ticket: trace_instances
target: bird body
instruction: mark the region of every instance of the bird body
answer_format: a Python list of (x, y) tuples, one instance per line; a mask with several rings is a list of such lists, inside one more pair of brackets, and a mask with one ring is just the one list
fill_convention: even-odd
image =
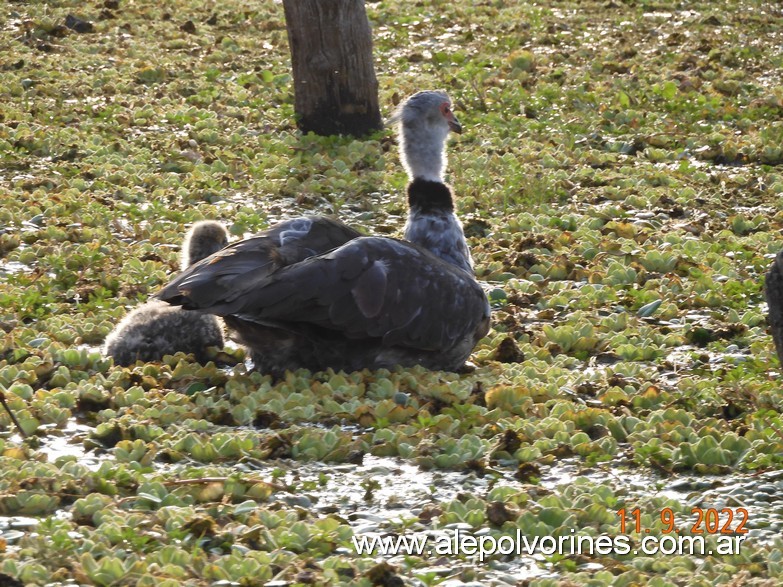
[(489, 307), (485, 294), (474, 278), (470, 256), (460, 222), (454, 213), (453, 195), (441, 176), (446, 156), (444, 146), (449, 130), (462, 130), (451, 111), (451, 103), (445, 92), (420, 92), (404, 102), (393, 119), (399, 124), (404, 164), (412, 180), (408, 189), (409, 215), (405, 230), (406, 241), (383, 237), (366, 237), (337, 220), (312, 215), (285, 221), (251, 238), (233, 244), (188, 269), (157, 294), (158, 299), (192, 310), (223, 316), (234, 340), (248, 347), (257, 369), (278, 375), (297, 368), (350, 370), (420, 365), (432, 369), (459, 370), (489, 327)]
[[(161, 360), (165, 355), (172, 355), (178, 352), (192, 353), (198, 362), (208, 361), (207, 348), (211, 346), (222, 347), (224, 343), (222, 328), (215, 316), (188, 312), (153, 298), (127, 314), (104, 341), (103, 354), (112, 357), (117, 365), (130, 365), (139, 360), (146, 362)], [(228, 241), (227, 232), (221, 224), (211, 221), (195, 223), (183, 242), (181, 264), (183, 269), (221, 249)]]
[(777, 255), (766, 276), (765, 285), (765, 294), (768, 306), (768, 319), (777, 353), (781, 366), (783, 366), (783, 251), (780, 251)]
[[(468, 272), (456, 269), (425, 249), (396, 239), (375, 237), (358, 237), (329, 252), (270, 270), (269, 263), (260, 255), (255, 270), (246, 263), (233, 264), (242, 271), (230, 274), (225, 266), (216, 280), (177, 280), (158, 295), (170, 302), (181, 302), (185, 308), (202, 309), (223, 316), (238, 341), (251, 349), (254, 362), (259, 370), (276, 374), (302, 367), (319, 370), (329, 367), (350, 371), (368, 367), (373, 368), (420, 365), (435, 369), (456, 370), (463, 365), (476, 343), (488, 330), (489, 310), (483, 290)], [(481, 321), (466, 320), (466, 316), (482, 316)], [(233, 245), (220, 254), (230, 256)], [(215, 282), (222, 293), (215, 296)], [(248, 240), (268, 239), (266, 235)]]
[(166, 355), (172, 355), (177, 352), (192, 353), (197, 361), (203, 363), (208, 361), (207, 347), (213, 346), (222, 348), (224, 344), (222, 329), (215, 316), (191, 313), (158, 300), (150, 300), (130, 312), (109, 335), (104, 344), (104, 355), (113, 357), (115, 364), (128, 366), (138, 361), (146, 362), (159, 361)]

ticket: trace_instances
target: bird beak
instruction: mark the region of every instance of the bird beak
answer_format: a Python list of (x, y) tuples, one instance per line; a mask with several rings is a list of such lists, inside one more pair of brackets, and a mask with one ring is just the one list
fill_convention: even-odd
[(450, 130), (458, 134), (462, 134), (462, 126), (454, 115), (452, 114), (450, 118), (448, 119), (448, 123)]

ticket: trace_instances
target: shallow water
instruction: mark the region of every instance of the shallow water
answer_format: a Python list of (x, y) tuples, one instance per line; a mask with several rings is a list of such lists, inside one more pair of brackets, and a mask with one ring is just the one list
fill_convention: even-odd
[[(94, 431), (92, 427), (78, 423), (71, 418), (65, 427), (59, 428), (53, 425), (40, 426), (39, 431), (45, 431), (45, 435), (40, 437), (40, 444), (35, 451), (44, 454), (49, 462), (54, 462), (63, 457), (71, 457), (77, 459), (79, 463), (91, 470), (97, 470), (102, 462), (111, 457), (107, 455), (99, 458), (94, 451), (85, 448), (83, 441)], [(10, 440), (22, 440), (17, 435)]]
[[(366, 537), (422, 533), (434, 539), (462, 525), (453, 523), (445, 528), (433, 529), (424, 520), (427, 510), (438, 510), (443, 504), (465, 496), (485, 498), (494, 487), (505, 486), (527, 492), (533, 498), (550, 493), (558, 494), (577, 481), (609, 486), (616, 495), (628, 503), (641, 496), (659, 496), (700, 508), (746, 508), (748, 512), (748, 540), (767, 544), (783, 532), (783, 472), (718, 476), (675, 476), (667, 478), (649, 470), (629, 468), (618, 461), (589, 467), (577, 458), (560, 459), (550, 466), (542, 466), (538, 484), (523, 483), (513, 477), (513, 471), (500, 468), (482, 476), (473, 471), (425, 470), (414, 463), (397, 458), (366, 455), (360, 464), (333, 465), (290, 461), (261, 461), (252, 464), (252, 468), (271, 478), (273, 471), (285, 471), (276, 482), (296, 488), (294, 493), (278, 492), (270, 496), (270, 501), (317, 512), (321, 516), (336, 515), (348, 523), (357, 537)], [(61, 458), (73, 458), (93, 470), (112, 457), (110, 453), (100, 456), (85, 448), (82, 441), (93, 429), (73, 421), (63, 428), (43, 427), (38, 451), (52, 463)], [(536, 554), (486, 561), (481, 564), (481, 585), (510, 585), (533, 578), (552, 575), (551, 565), (543, 555)], [(433, 559), (434, 566), (415, 571), (415, 575), (444, 577), (449, 585), (463, 585), (456, 577), (463, 571), (475, 570), (477, 562), (468, 556)], [(0, 517), (0, 539), (5, 541), (8, 551), (14, 550), (22, 537), (35, 531), (39, 518), (22, 516)], [(155, 467), (176, 477), (178, 466), (156, 462)], [(59, 518), (71, 516), (67, 507), (53, 514)], [(404, 557), (388, 557), (390, 563), (404, 563)], [(482, 533), (463, 524), (466, 530), (478, 535)], [(17, 434), (8, 441), (23, 442)], [(598, 563), (589, 562), (592, 571)]]
[(29, 265), (16, 261), (1, 260), (0, 263), (0, 275), (9, 275), (21, 273), (29, 273), (35, 270)]

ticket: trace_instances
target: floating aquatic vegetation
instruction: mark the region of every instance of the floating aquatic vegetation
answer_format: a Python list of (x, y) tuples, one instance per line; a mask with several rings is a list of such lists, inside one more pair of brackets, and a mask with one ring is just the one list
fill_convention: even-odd
[[(69, 4), (17, 3), (4, 28), (0, 182), (6, 194), (0, 214), (0, 378), (10, 412), (0, 414), (0, 582), (177, 585), (212, 583), (388, 584), (445, 582), (616, 585), (685, 583), (699, 587), (733, 581), (762, 585), (780, 575), (778, 487), (773, 475), (782, 465), (780, 370), (766, 327), (762, 276), (781, 244), (781, 97), (779, 15), (768, 6), (695, 3), (687, 8), (631, 3), (544, 6), (533, 3), (450, 3), (432, 13), (407, 3), (370, 3), (382, 106), (425, 85), (447, 87), (466, 126), (448, 169), (477, 266), (493, 306), (493, 329), (476, 349), (470, 374), (430, 373), (420, 369), (350, 373), (291, 373), (279, 382), (248, 369), (242, 349), (214, 350), (214, 364), (198, 365), (182, 353), (130, 369), (112, 365), (95, 350), (116, 321), (158, 289), (177, 269), (177, 246), (188, 225), (204, 218), (223, 219), (237, 238), (297, 212), (336, 214), (376, 234), (399, 235), (404, 209), (404, 176), (385, 132), (369, 138), (299, 136), (294, 130), (285, 24), (279, 3), (133, 5), (107, 0), (91, 14)], [(726, 483), (726, 495), (752, 504), (752, 535), (738, 556), (525, 556), (479, 564), (469, 556), (358, 557), (350, 537), (470, 529), (481, 536), (616, 535), (619, 509), (639, 507), (641, 525), (660, 537), (663, 507), (684, 520), (698, 495), (713, 495), (715, 487), (672, 496), (663, 485), (693, 474), (696, 483)], [(66, 24), (91, 23), (94, 32), (81, 34)], [(262, 66), (248, 68), (248, 54)]]

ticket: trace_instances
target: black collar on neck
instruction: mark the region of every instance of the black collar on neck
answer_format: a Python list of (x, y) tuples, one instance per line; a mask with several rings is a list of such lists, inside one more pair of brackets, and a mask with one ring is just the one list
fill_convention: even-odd
[(424, 212), (446, 211), (450, 212), (454, 210), (453, 198), (451, 190), (449, 186), (442, 182), (428, 180), (420, 178), (415, 178), (408, 185), (408, 203), (410, 208), (417, 211)]

